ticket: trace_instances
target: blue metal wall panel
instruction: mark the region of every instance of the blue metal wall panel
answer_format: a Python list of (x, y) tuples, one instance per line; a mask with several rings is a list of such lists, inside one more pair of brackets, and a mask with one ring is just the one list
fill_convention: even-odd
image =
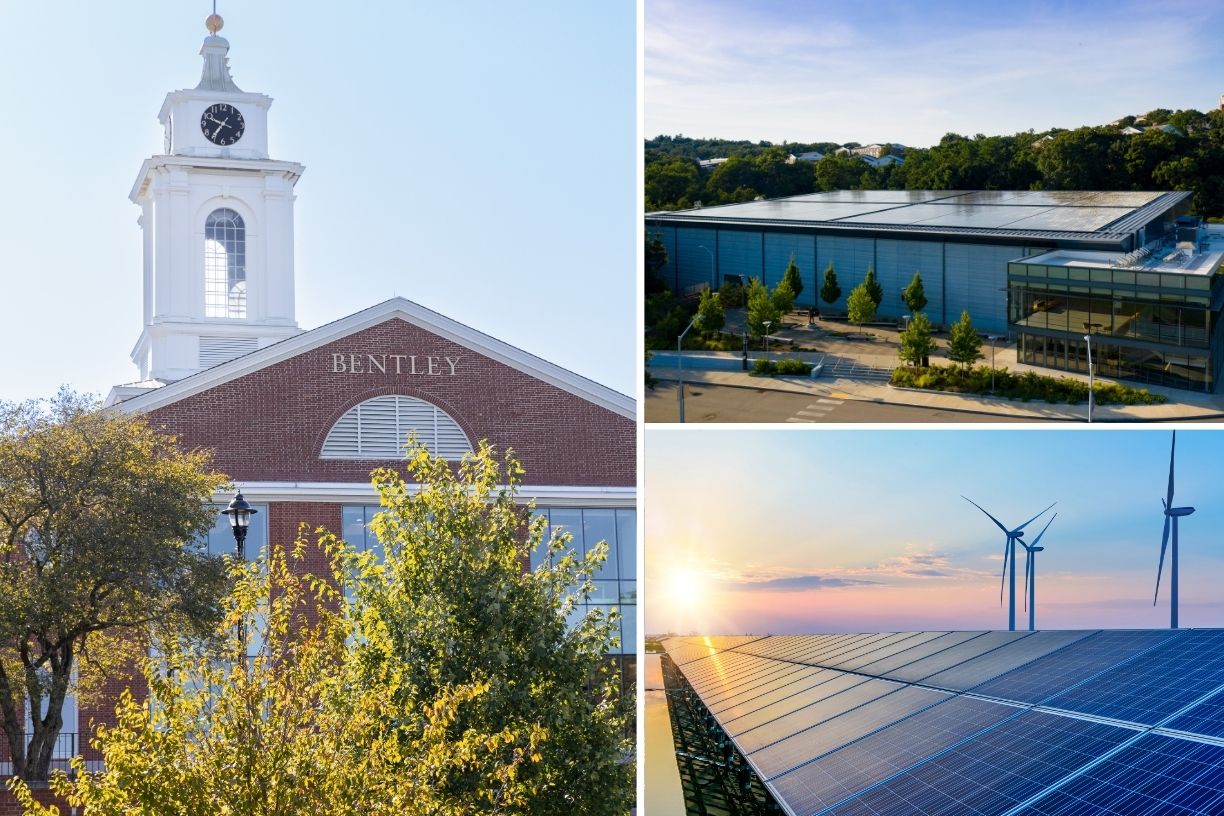
[(766, 233), (764, 237), (765, 259), (765, 284), (771, 287), (779, 283), (792, 255), (798, 265), (804, 289), (796, 300), (797, 305), (808, 306), (816, 302), (824, 271), (816, 268), (815, 234), (798, 234)]
[(720, 284), (723, 276), (727, 274), (737, 274), (743, 276), (746, 281), (749, 277), (762, 277), (762, 234), (758, 232), (748, 232), (723, 230), (718, 233), (717, 261), (719, 273), (718, 280)]
[(711, 259), (702, 246), (715, 250), (716, 230), (684, 227), (677, 229), (676, 248), (674, 259), (678, 269), (678, 292), (683, 293), (688, 287), (703, 283), (715, 286), (715, 282), (711, 276)]
[(1008, 261), (1024, 256), (1024, 247), (1018, 246), (975, 245), (947, 243), (945, 249), (946, 291), (946, 322), (951, 323), (959, 319), (962, 310), (968, 310), (975, 327), (981, 331), (1007, 332), (1006, 295), (1006, 273)]
[(840, 299), (830, 308), (836, 311), (845, 311), (848, 294), (862, 282), (866, 275), (867, 267), (874, 262), (874, 239), (820, 235), (817, 239), (817, 266), (822, 286), (824, 273), (830, 261), (833, 262), (839, 285), (842, 291)]
[(884, 292), (884, 299), (877, 313), (887, 317), (897, 317), (910, 313), (902, 299), (902, 292), (909, 284), (915, 272), (920, 273), (928, 303), (923, 311), (936, 323), (942, 321), (943, 304), (941, 280), (943, 272), (943, 252), (941, 242), (891, 240), (881, 239), (876, 242), (876, 273)]

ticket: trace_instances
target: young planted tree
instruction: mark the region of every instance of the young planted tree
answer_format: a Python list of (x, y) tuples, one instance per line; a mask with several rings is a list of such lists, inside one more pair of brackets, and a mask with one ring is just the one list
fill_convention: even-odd
[(842, 291), (838, 282), (833, 262), (830, 261), (824, 273), (823, 283), (820, 294), (822, 300), (831, 306), (841, 297)]
[(907, 362), (916, 367), (921, 365), (936, 349), (936, 344), (933, 337), (933, 328), (931, 323), (924, 313), (920, 312), (915, 314), (907, 327), (900, 335), (900, 345), (899, 356), (901, 360)]
[(873, 319), (876, 309), (876, 303), (872, 299), (865, 282), (852, 290), (847, 300), (848, 316), (850, 322), (861, 327)]
[(699, 318), (698, 326), (702, 332), (716, 332), (722, 329), (725, 324), (725, 312), (718, 293), (710, 289), (705, 289), (700, 293), (697, 314)]
[[(568, 533), (544, 541), (545, 518), (526, 523), (515, 496), (523, 471), (512, 458), (499, 465), (486, 444), (456, 467), (416, 447), (410, 454), (411, 489), (396, 470), (373, 473), (384, 511), (372, 523), (384, 552), (359, 551), (328, 533), (309, 543), (304, 532), (291, 550), (273, 546), (265, 566), (229, 562), (238, 582), (213, 641), (167, 638), (159, 658), (145, 663), (150, 703), (122, 698), (117, 726), (100, 730), (95, 741), (105, 756), (105, 770), (91, 775), (77, 759), (75, 780), (58, 772), (51, 788), (92, 816), (128, 816), (133, 813), (322, 814), (489, 814), (558, 816), (576, 813), (618, 816), (628, 811), (634, 775), (619, 688), (605, 658), (617, 617), (593, 611), (570, 627), (566, 620), (605, 558), (606, 545), (582, 556), (570, 550)], [(261, 634), (262, 649), (251, 661), (235, 661), (240, 621)], [(329, 576), (303, 574), (318, 545), (331, 557)], [(32, 815), (49, 816), (19, 783), (16, 789)], [(527, 573), (522, 566), (538, 547), (547, 555)]]
[(794, 255), (792, 255), (785, 270), (781, 281), (787, 283), (794, 294), (794, 298), (797, 298), (802, 292), (804, 288), (799, 267), (796, 262)]
[(923, 283), (919, 272), (916, 271), (912, 279), (903, 292), (902, 297), (905, 304), (910, 311), (915, 317), (924, 309), (928, 302), (925, 295)]
[(63, 390), (51, 400), (0, 405), (0, 721), (17, 778), (46, 780), (68, 695), (87, 696), (106, 676), (123, 674), (142, 651), (149, 627), (168, 626), (195, 633), (208, 631), (220, 615), (219, 600), (228, 586), (221, 561), (208, 556), (199, 540), (217, 518), (208, 503), (227, 478), (211, 472), (207, 454), (179, 452), (172, 438), (153, 431), (143, 418), (100, 409), (92, 399)]
[(879, 283), (872, 265), (869, 265), (863, 283), (877, 310), (882, 302), (884, 295), (882, 287)]
[(948, 358), (961, 364), (962, 370), (983, 357), (981, 352), (982, 340), (972, 325), (969, 313), (966, 309), (962, 314), (958, 322), (951, 327), (948, 344)]
[(770, 296), (776, 308), (780, 314), (784, 315), (788, 313), (793, 309), (796, 296), (795, 292), (791, 287), (789, 281), (783, 279), (774, 289)]
[(750, 331), (755, 335), (761, 336), (767, 333), (766, 322), (770, 322), (769, 331), (780, 327), (783, 313), (777, 306), (775, 301), (761, 281), (756, 278), (751, 278), (747, 287), (747, 324)]

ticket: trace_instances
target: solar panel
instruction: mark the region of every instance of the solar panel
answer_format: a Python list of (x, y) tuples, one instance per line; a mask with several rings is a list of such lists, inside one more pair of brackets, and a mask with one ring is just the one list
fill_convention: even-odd
[(977, 686), (1006, 672), (1031, 662), (1091, 634), (1087, 632), (1063, 631), (1038, 632), (923, 679), (924, 683), (948, 689), (965, 690)]

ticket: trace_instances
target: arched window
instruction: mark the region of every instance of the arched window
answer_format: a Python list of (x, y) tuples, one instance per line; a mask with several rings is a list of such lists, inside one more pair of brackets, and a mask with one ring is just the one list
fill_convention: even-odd
[(205, 276), (205, 316), (210, 317), (233, 318), (245, 318), (247, 313), (247, 300), (245, 254), (245, 225), (241, 216), (231, 209), (223, 208), (212, 212), (206, 219), (204, 260)]
[(384, 395), (362, 402), (345, 413), (330, 430), (323, 444), (321, 458), (359, 459), (402, 459), (408, 435), (414, 434), (418, 442), (426, 446), (432, 455), (456, 461), (472, 449), (467, 436), (453, 418), (432, 404), (416, 398), (400, 395)]

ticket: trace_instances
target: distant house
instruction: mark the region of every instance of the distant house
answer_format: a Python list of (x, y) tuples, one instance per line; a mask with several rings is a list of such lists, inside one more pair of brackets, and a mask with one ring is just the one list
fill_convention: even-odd
[(1166, 123), (1161, 125), (1149, 127), (1144, 126), (1138, 127), (1133, 125), (1122, 129), (1121, 133), (1125, 135), (1136, 135), (1144, 132), (1150, 129), (1157, 129), (1178, 137), (1184, 137), (1185, 133), (1179, 128), (1171, 124)]
[(701, 170), (711, 170), (721, 164), (726, 162), (729, 159), (725, 158), (715, 158), (699, 160), (699, 166)]
[(809, 151), (793, 156), (796, 161), (814, 162), (819, 161), (825, 157), (823, 153), (816, 151)]
[(1054, 136), (1051, 134), (1046, 134), (1030, 144), (1033, 149), (1040, 149), (1047, 143), (1053, 140)]
[(878, 167), (890, 165), (900, 165), (904, 163), (904, 158), (889, 154), (877, 157), (868, 155), (862, 155), (859, 157), (869, 164), (874, 167)]

